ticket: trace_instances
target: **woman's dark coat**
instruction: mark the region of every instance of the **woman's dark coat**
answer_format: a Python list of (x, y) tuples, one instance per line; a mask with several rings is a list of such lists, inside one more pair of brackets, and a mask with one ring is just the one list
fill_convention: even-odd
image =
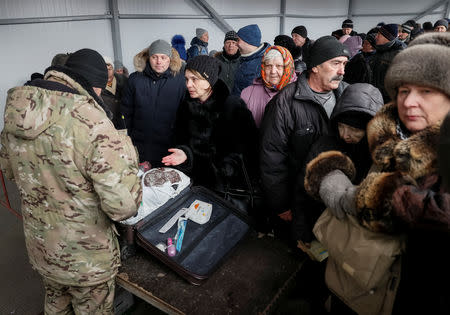
[(229, 91), (225, 83), (220, 78), (213, 87), (213, 94), (203, 104), (197, 99), (192, 99), (187, 92), (186, 97), (178, 109), (176, 124), (176, 144), (188, 155), (188, 160), (179, 167), (189, 173), (196, 185), (203, 185), (212, 189), (220, 187), (224, 180), (232, 180), (233, 177), (242, 175), (241, 166), (238, 161), (238, 156), (242, 156), (250, 173), (254, 176), (257, 168), (257, 129), (251, 113), (247, 108), (243, 100), (235, 96), (229, 96)]

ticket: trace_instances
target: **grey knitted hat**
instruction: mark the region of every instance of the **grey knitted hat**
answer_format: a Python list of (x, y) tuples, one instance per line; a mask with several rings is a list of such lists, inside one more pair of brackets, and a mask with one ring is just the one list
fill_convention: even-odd
[(200, 39), (200, 38), (203, 34), (207, 32), (207, 30), (200, 28), (196, 28), (196, 37)]
[(170, 57), (171, 59), (172, 55), (172, 48), (170, 44), (167, 41), (159, 39), (159, 40), (154, 41), (149, 47), (148, 52), (149, 52), (149, 56), (151, 56), (155, 54), (164, 54)]
[(436, 33), (421, 34), (416, 40), (411, 42), (409, 47), (397, 54), (388, 70), (385, 79), (385, 87), (392, 100), (396, 98), (398, 87), (405, 83), (414, 84), (435, 88), (441, 91), (450, 97), (450, 34), (446, 32)]

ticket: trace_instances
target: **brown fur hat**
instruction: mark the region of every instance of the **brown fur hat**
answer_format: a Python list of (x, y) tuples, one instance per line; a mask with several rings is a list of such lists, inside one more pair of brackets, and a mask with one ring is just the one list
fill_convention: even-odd
[(409, 47), (397, 54), (387, 72), (385, 79), (385, 87), (391, 98), (396, 99), (398, 87), (406, 83), (435, 88), (441, 91), (450, 97), (450, 33), (444, 32), (442, 33), (435, 33), (428, 35), (422, 35), (417, 38), (417, 44), (416, 40), (412, 41)]
[(320, 201), (319, 191), (322, 180), (328, 173), (334, 170), (341, 170), (350, 180), (354, 179), (356, 172), (354, 164), (348, 156), (339, 151), (329, 151), (321, 153), (307, 164), (304, 185), (306, 192)]
[[(146, 66), (146, 63), (149, 59), (149, 48), (147, 47), (140, 52), (136, 55), (134, 56), (133, 60), (134, 66), (136, 71), (141, 72), (143, 72)], [(170, 69), (172, 74), (175, 75), (179, 73), (182, 67), (182, 62), (179, 54), (176, 49), (172, 48), (172, 56), (170, 59), (169, 69)]]

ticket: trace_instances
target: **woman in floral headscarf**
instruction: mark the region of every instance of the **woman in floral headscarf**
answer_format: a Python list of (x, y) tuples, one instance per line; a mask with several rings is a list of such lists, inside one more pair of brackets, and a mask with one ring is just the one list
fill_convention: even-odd
[(241, 91), (241, 97), (246, 103), (248, 108), (252, 113), (258, 128), (262, 120), (265, 108), (268, 102), (283, 88), (288, 84), (294, 81), (296, 81), (297, 77), (292, 56), (290, 52), (286, 48), (279, 46), (269, 46), (263, 56), (261, 64), (261, 77), (254, 79), (253, 84)]

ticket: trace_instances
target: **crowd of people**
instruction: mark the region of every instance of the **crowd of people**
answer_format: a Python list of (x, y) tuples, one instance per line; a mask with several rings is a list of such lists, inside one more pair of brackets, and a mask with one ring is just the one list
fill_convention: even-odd
[[(251, 24), (225, 34), (221, 51), (208, 50), (209, 32), (198, 27), (188, 49), (184, 37), (176, 34), (171, 40), (157, 39), (134, 56), (134, 71), (130, 75), (121, 62), (90, 49), (56, 55), (43, 75), (34, 74), (26, 84), (8, 91), (1, 142), (0, 160), (3, 173), (17, 184), (21, 195), (26, 244), (31, 263), (45, 280), (45, 314), (68, 312), (112, 314), (115, 275), (120, 264), (120, 251), (113, 222), (125, 219), (135, 214), (143, 196), (138, 175), (139, 163), (149, 162), (152, 167), (175, 167), (189, 175), (195, 184), (220, 192), (234, 185), (242, 189), (242, 182), (249, 176), (264, 201), (260, 208), (249, 212), (261, 237), (278, 237), (306, 258), (315, 236), (312, 229), (326, 208), (340, 221), (350, 216), (356, 218), (361, 226), (371, 231), (401, 237), (406, 240), (402, 255), (400, 284), (395, 289), (396, 300), (386, 312), (395, 314), (418, 313), (448, 314), (450, 310), (448, 282), (450, 275), (440, 254), (449, 245), (450, 208), (449, 160), (450, 86), (450, 35), (447, 18), (421, 25), (412, 20), (399, 25), (380, 23), (365, 33), (355, 31), (353, 21), (347, 18), (340, 29), (316, 39), (310, 39), (305, 25), (295, 26), (290, 35), (277, 35), (273, 45), (263, 41), (259, 25)], [(330, 291), (319, 289), (310, 301), (313, 315), (325, 312), (352, 312), (352, 301), (344, 300), (345, 304), (324, 303), (329, 298), (339, 300)], [(318, 282), (323, 281), (324, 264), (310, 261)]]

